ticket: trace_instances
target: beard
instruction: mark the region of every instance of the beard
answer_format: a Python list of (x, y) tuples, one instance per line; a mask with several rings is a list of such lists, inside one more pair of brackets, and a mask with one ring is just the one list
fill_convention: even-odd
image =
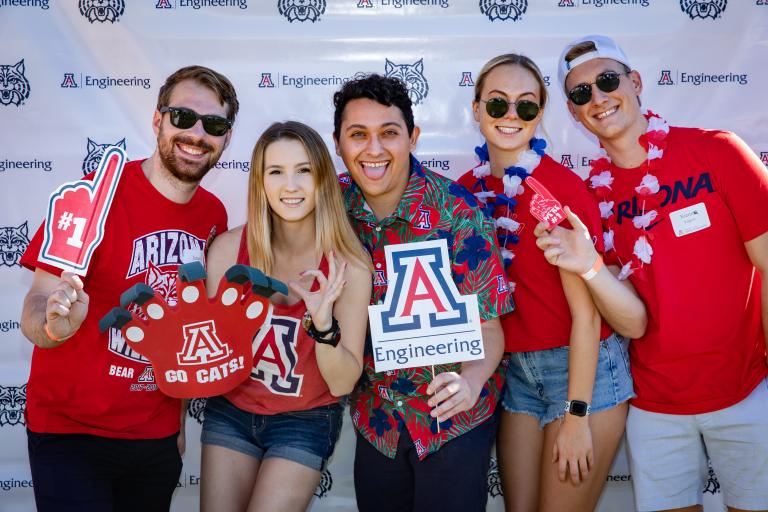
[[(199, 183), (208, 172), (218, 161), (223, 151), (223, 147), (216, 152), (214, 147), (202, 140), (199, 140), (182, 134), (169, 138), (165, 136), (161, 127), (157, 138), (159, 155), (162, 162), (165, 167), (175, 178), (184, 183)], [(188, 162), (174, 152), (174, 148), (177, 143), (193, 146), (201, 149), (207, 151), (207, 160), (195, 163)]]

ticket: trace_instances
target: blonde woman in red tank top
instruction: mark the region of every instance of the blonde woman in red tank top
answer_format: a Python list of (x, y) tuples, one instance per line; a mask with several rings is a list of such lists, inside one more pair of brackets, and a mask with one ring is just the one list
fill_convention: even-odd
[(254, 359), (250, 378), (228, 394), (207, 400), (202, 438), (201, 510), (221, 512), (266, 510), (299, 511), (307, 509), (340, 433), (345, 395), (351, 392), (361, 374), (372, 271), (370, 259), (348, 223), (331, 158), (321, 137), (310, 126), (291, 121), (271, 125), (256, 142), (251, 161), (247, 223), (216, 238), (208, 255), (208, 289), (214, 291), (225, 270), (235, 263), (247, 263), (288, 284), (290, 295), (273, 294), (270, 328), (254, 348)]

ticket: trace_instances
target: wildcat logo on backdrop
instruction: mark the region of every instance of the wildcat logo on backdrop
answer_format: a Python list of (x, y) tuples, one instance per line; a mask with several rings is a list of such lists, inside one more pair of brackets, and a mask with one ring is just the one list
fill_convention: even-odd
[(188, 401), (188, 415), (196, 420), (198, 424), (202, 424), (204, 417), (204, 411), (207, 400), (206, 398), (195, 398)]
[(114, 23), (124, 13), (125, 7), (125, 0), (79, 0), (79, 8), (81, 15), (85, 17), (90, 23), (98, 22), (103, 23), (107, 22)]
[(511, 20), (512, 21), (518, 21), (527, 10), (528, 4), (528, 0), (480, 0), (479, 4), (481, 12), (488, 17), (491, 22)]
[(386, 58), (385, 65), (385, 76), (399, 79), (406, 85), (409, 96), (414, 105), (418, 105), (427, 97), (429, 90), (428, 82), (423, 74), (423, 59), (420, 59), (416, 62), (412, 64), (396, 64)]
[(313, 22), (320, 21), (320, 16), (324, 14), (326, 7), (326, 0), (278, 0), (278, 9), (281, 15), (285, 16), (289, 22), (298, 21), (302, 22), (309, 21)]
[(112, 146), (116, 146), (124, 150), (126, 149), (126, 143), (124, 138), (115, 143), (100, 144), (88, 138), (87, 141), (87, 153), (82, 164), (82, 171), (84, 176), (96, 170), (106, 148)]
[(27, 400), (26, 390), (28, 385), (24, 384), (22, 387), (10, 386), (4, 386), (0, 385), (0, 427), (17, 425), (18, 424), (25, 425), (24, 415), (24, 411)]
[(717, 494), (721, 493), (721, 485), (718, 480), (714, 470), (710, 459), (707, 460), (708, 469), (707, 482), (706, 480), (702, 493)]
[(333, 483), (333, 479), (330, 472), (327, 468), (323, 470), (321, 475), (321, 479), (316, 490), (314, 491), (314, 495), (319, 499), (326, 497), (329, 493), (332, 487)]
[(491, 498), (503, 495), (503, 494), (498, 466), (497, 459), (491, 456), (487, 477), (488, 485), (488, 493)]
[(29, 243), (27, 221), (16, 227), (10, 226), (0, 226), (0, 252), (2, 259), (0, 262), (0, 266), (20, 266), (20, 258), (26, 250)]
[(30, 92), (30, 84), (24, 74), (25, 71), (24, 58), (14, 65), (10, 65), (0, 64), (0, 105), (8, 105), (12, 104), (18, 106), (24, 103), (24, 100), (28, 99)]
[(683, 12), (687, 14), (692, 19), (700, 18), (703, 19), (710, 18), (714, 20), (719, 17), (725, 11), (727, 4), (727, 0), (680, 0), (680, 5)]
[(298, 320), (292, 317), (274, 316), (271, 319), (271, 326), (260, 344), (255, 350), (250, 378), (260, 382), (271, 392), (279, 395), (300, 396), (303, 375), (295, 373), (298, 360), (296, 345), (300, 326)]

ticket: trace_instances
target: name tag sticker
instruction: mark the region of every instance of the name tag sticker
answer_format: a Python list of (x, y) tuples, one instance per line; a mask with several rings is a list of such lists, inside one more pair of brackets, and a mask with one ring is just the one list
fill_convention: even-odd
[(670, 213), (669, 215), (675, 235), (680, 237), (708, 228), (711, 224), (706, 207), (703, 202)]

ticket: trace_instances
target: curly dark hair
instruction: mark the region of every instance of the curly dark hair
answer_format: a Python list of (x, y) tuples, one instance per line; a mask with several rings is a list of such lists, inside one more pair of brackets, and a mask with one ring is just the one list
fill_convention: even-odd
[(397, 78), (383, 76), (378, 74), (370, 74), (365, 76), (348, 81), (332, 96), (335, 109), (334, 116), (334, 136), (338, 139), (340, 135), (341, 120), (346, 105), (353, 100), (363, 98), (370, 99), (385, 106), (395, 106), (400, 109), (406, 124), (409, 136), (413, 134), (414, 120), (411, 101), (405, 84)]

